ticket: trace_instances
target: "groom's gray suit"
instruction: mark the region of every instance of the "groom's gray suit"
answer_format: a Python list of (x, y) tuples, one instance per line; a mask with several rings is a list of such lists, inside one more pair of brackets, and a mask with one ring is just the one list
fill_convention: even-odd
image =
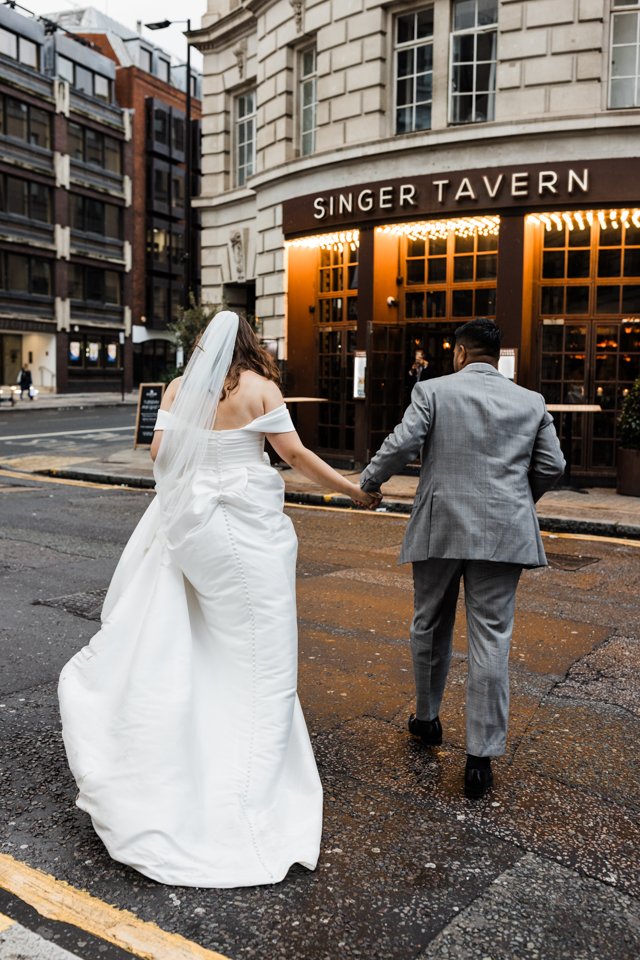
[(371, 493), (420, 454), (423, 467), (399, 562), (413, 562), (415, 607), (411, 638), (417, 693), (417, 718), (427, 722), (438, 715), (450, 661), (454, 620), (460, 580), (464, 578), (469, 653), (467, 705), (467, 752), (477, 756), (498, 756), (505, 752), (508, 711), (508, 659), (513, 623), (516, 589), (522, 568), (546, 565), (534, 502), (561, 477), (565, 464), (553, 424), (542, 396), (506, 380), (490, 363), (471, 363), (453, 375), (417, 383), (403, 420), (386, 439), (361, 476), (361, 486)]

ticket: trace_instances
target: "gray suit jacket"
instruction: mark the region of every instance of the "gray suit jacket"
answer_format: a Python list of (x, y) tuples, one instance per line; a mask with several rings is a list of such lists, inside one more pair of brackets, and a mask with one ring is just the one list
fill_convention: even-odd
[(421, 561), (432, 557), (488, 560), (513, 563), (528, 567), (547, 565), (534, 502), (562, 476), (565, 464), (551, 416), (546, 410), (544, 398), (507, 380), (489, 363), (470, 363), (458, 373), (415, 384), (410, 404), (400, 425), (388, 436), (361, 476), (361, 486), (372, 492), (421, 453), (422, 465), (420, 479), (399, 562)]

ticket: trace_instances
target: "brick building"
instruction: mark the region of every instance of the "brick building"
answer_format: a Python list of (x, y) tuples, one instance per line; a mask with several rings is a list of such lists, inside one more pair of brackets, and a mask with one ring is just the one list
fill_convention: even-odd
[(410, 372), (416, 348), (426, 352), (436, 375), (450, 371), (454, 327), (473, 316), (497, 317), (505, 332), (505, 347), (514, 351), (518, 382), (543, 391), (549, 403), (596, 400), (603, 412), (574, 417), (574, 471), (605, 482), (614, 474), (617, 414), (622, 400), (640, 366), (640, 0), (434, 0), (430, 3), (351, 0), (212, 0), (207, 15), (191, 39), (204, 54), (203, 187), (198, 203), (203, 219), (202, 270), (204, 299), (254, 306), (264, 334), (286, 363), (288, 393), (323, 397), (328, 403), (304, 405), (298, 421), (306, 440), (334, 459), (363, 462), (400, 415), (412, 385)]
[[(185, 301), (186, 281), (185, 204), (186, 70), (184, 64), (172, 65), (170, 56), (140, 34), (114, 21), (93, 7), (56, 15), (56, 21), (90, 41), (116, 64), (115, 91), (117, 102), (132, 112), (132, 175), (134, 187), (132, 198), (132, 296), (133, 374), (135, 382), (154, 380), (176, 364), (174, 340), (167, 327)], [(192, 170), (191, 197), (199, 192), (200, 168), (200, 73), (191, 68), (191, 143)], [(199, 215), (192, 216), (192, 262), (190, 282), (194, 296), (199, 293)]]
[(0, 384), (14, 384), (22, 362), (30, 365), (35, 386), (53, 391), (116, 389), (131, 378), (131, 216), (130, 115), (115, 103), (115, 65), (89, 46), (5, 6), (0, 8), (0, 355)]

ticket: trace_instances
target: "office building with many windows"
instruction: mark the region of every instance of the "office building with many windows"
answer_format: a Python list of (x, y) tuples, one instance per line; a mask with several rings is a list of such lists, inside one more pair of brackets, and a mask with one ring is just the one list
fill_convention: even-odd
[(247, 305), (285, 365), (287, 393), (320, 400), (299, 406), (298, 423), (305, 440), (335, 461), (363, 463), (401, 416), (413, 385), (415, 352), (424, 351), (432, 375), (450, 373), (454, 328), (473, 317), (493, 317), (500, 323), (518, 382), (542, 392), (550, 404), (591, 402), (602, 412), (573, 416), (573, 471), (606, 483), (615, 473), (616, 422), (622, 400), (640, 369), (640, 0), (434, 0), (420, 3), (367, 0), (211, 0), (209, 12), (192, 38), (204, 54), (203, 187), (199, 204), (203, 220), (202, 276), (205, 299)]
[(132, 121), (132, 300), (133, 382), (154, 381), (176, 366), (175, 338), (168, 328), (186, 302), (189, 288), (197, 299), (199, 292), (199, 216), (196, 210), (191, 218), (191, 243), (186, 243), (186, 136), (191, 135), (191, 197), (198, 194), (200, 177), (200, 109), (201, 75), (197, 69), (191, 69), (191, 118), (188, 132), (186, 113), (186, 64), (173, 64), (169, 55), (141, 34), (115, 21), (97, 9), (90, 7), (54, 15), (56, 22), (90, 42), (115, 64), (115, 96), (119, 105), (130, 110)]
[(0, 348), (0, 383), (13, 384), (22, 363), (29, 363), (35, 386), (48, 391), (118, 389), (123, 378), (131, 380), (131, 242), (130, 116), (114, 102), (115, 69), (112, 62), (65, 33), (5, 6), (0, 9)]

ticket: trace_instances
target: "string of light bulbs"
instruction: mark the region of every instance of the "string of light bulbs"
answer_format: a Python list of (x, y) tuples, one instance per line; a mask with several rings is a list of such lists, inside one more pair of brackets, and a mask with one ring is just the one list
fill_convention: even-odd
[(359, 248), (359, 230), (348, 230), (338, 232), (308, 236), (286, 241), (286, 245), (292, 247), (301, 247), (311, 249), (342, 249), (347, 243), (353, 251)]
[(567, 228), (571, 231), (575, 229), (582, 231), (598, 222), (601, 229), (605, 231), (609, 229), (618, 230), (622, 227), (627, 228), (631, 225), (640, 230), (640, 208), (624, 208), (622, 209), (606, 209), (582, 211), (537, 213), (528, 215), (528, 221), (533, 224), (542, 225), (547, 233), (555, 229), (561, 231)]
[(496, 215), (488, 215), (460, 218), (403, 223), (380, 226), (376, 228), (377, 232), (399, 236), (404, 236), (413, 241), (431, 239), (445, 239), (451, 233), (461, 237), (467, 237), (475, 235), (486, 236), (495, 236), (499, 235), (500, 217)]

